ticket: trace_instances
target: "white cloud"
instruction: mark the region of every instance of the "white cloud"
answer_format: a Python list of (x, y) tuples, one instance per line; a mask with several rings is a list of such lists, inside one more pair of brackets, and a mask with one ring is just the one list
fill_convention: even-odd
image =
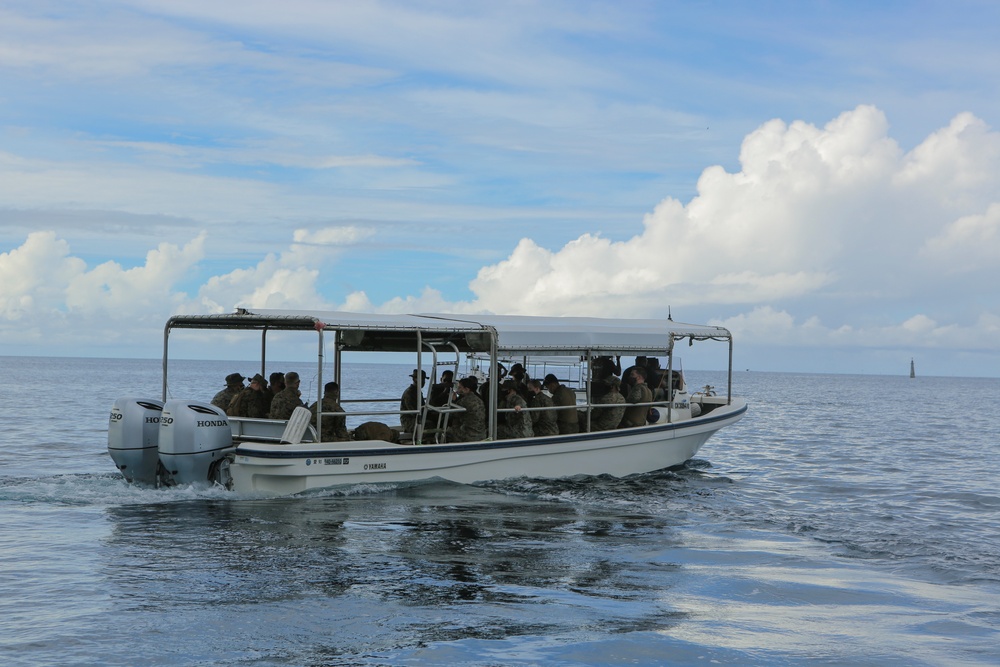
[(959, 272), (966, 273), (973, 270), (995, 267), (1000, 263), (1000, 202), (990, 204), (985, 213), (966, 216), (960, 218), (943, 229), (941, 234), (927, 240), (921, 255), (936, 266), (940, 271), (950, 273)]
[(163, 243), (139, 266), (128, 269), (110, 261), (89, 270), (53, 232), (31, 234), (22, 246), (0, 256), (0, 306), (5, 322), (78, 319), (92, 326), (102, 316), (114, 328), (129, 308), (161, 323), (167, 308), (175, 312), (228, 312), (236, 304), (276, 308), (329, 308), (381, 312), (484, 312), (549, 315), (664, 316), (668, 307), (711, 314), (749, 344), (878, 348), (895, 345), (997, 351), (1000, 320), (993, 291), (1000, 269), (1000, 135), (971, 115), (962, 114), (907, 153), (889, 136), (886, 115), (872, 106), (861, 106), (820, 127), (801, 122), (769, 121), (745, 137), (738, 172), (716, 166), (705, 169), (689, 203), (667, 197), (645, 217), (639, 233), (617, 241), (586, 232), (557, 249), (548, 249), (532, 238), (522, 238), (505, 259), (482, 267), (469, 284), (471, 300), (449, 299), (431, 280), (418, 292), (374, 304), (364, 291), (325, 295), (323, 285), (345, 249), (373, 239), (375, 230), (359, 223), (295, 229), (287, 243), (254, 264), (208, 278), (192, 298), (177, 290), (182, 277), (202, 259), (207, 243), (203, 234), (182, 247)]
[(237, 305), (250, 308), (325, 309), (331, 307), (328, 301), (318, 292), (317, 285), (321, 267), (335, 260), (343, 250), (372, 236), (375, 230), (356, 226), (335, 226), (315, 230), (299, 229), (294, 231), (291, 245), (278, 255), (270, 253), (254, 267), (237, 269), (227, 274), (210, 278), (199, 291), (197, 300), (183, 306), (187, 312), (229, 312)]

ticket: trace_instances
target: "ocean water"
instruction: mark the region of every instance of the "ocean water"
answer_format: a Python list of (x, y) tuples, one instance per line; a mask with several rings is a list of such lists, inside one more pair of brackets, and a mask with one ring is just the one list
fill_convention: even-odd
[[(159, 361), (4, 358), (0, 453), (0, 665), (44, 665), (996, 665), (1000, 659), (1000, 379), (736, 373), (735, 389), (750, 400), (750, 413), (739, 425), (718, 433), (686, 467), (626, 478), (523, 479), (472, 486), (435, 482), (389, 487), (354, 487), (280, 498), (240, 497), (212, 488), (136, 489), (120, 479), (106, 451), (107, 415), (120, 395), (159, 396)], [(405, 388), (407, 368), (358, 366), (345, 370), (344, 395), (397, 395)], [(172, 371), (181, 391), (209, 400), (227, 373), (253, 366), (182, 361)], [(722, 374), (687, 371), (691, 385), (725, 385)]]

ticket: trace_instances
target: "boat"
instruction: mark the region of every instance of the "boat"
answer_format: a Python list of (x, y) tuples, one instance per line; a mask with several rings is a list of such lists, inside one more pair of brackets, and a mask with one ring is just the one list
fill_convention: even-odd
[[(692, 458), (715, 432), (739, 421), (747, 411), (747, 402), (732, 393), (733, 339), (723, 327), (677, 323), (671, 320), (435, 314), (378, 315), (361, 313), (237, 308), (233, 313), (172, 316), (164, 327), (161, 397), (119, 397), (109, 417), (108, 451), (126, 480), (142, 485), (217, 484), (239, 493), (295, 494), (313, 489), (345, 485), (411, 482), (439, 478), (462, 484), (521, 477), (550, 478), (604, 474), (619, 477), (679, 466)], [(312, 336), (317, 347), (316, 396), (302, 397), (310, 403), (321, 401), (325, 380), (340, 382), (345, 353), (353, 360), (367, 354), (402, 353), (429, 380), (416, 410), (378, 409), (361, 401), (342, 412), (312, 414), (302, 406), (287, 421), (230, 416), (212, 404), (193, 399), (171, 397), (169, 351), (170, 336), (184, 330), (260, 337), (260, 373), (267, 378), (269, 337)], [(447, 426), (465, 410), (450, 398), (444, 405), (431, 405), (427, 397), (443, 370), (453, 370), (456, 380), (473, 359), (481, 371), (488, 396), (496, 397), (507, 364), (564, 364), (560, 376), (573, 381), (581, 429), (579, 433), (500, 439), (500, 426), (508, 409), (486, 400), (486, 438), (480, 441), (455, 441)], [(620, 357), (665, 358), (659, 366), (672, 381), (660, 400), (638, 404), (648, 408), (646, 425), (600, 431), (588, 429), (599, 408), (596, 360)], [(724, 393), (708, 385), (690, 394), (680, 365), (675, 365), (675, 346), (681, 342), (719, 341), (728, 344), (728, 384)], [(345, 415), (373, 420), (391, 427), (392, 438), (321, 442), (323, 420)], [(416, 418), (412, 433), (402, 433), (403, 415)]]

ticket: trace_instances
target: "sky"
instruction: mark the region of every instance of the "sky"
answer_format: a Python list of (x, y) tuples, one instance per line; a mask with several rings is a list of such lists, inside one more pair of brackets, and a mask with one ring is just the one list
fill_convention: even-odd
[(1000, 44), (1000, 2), (965, 0), (926, 2), (411, 1), (7, 0), (0, 4), (0, 354), (158, 358), (164, 321), (172, 314), (230, 312), (237, 306), (383, 312), (436, 312), (660, 318), (728, 327), (734, 334), (736, 367), (762, 371), (905, 374), (913, 358), (921, 375), (1000, 376)]

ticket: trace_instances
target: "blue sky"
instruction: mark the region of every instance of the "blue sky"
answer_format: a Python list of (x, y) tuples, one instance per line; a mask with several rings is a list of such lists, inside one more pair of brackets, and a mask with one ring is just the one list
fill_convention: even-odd
[(990, 2), (402, 2), (115, 0), (76, 2), (7, 0), (0, 10), (0, 353), (157, 357), (163, 321), (174, 312), (227, 312), (236, 306), (656, 317), (729, 326), (737, 337), (737, 365), (764, 371), (900, 373), (914, 356), (922, 373), (1000, 376), (1000, 132), (1000, 48), (995, 37), (1000, 5)]

